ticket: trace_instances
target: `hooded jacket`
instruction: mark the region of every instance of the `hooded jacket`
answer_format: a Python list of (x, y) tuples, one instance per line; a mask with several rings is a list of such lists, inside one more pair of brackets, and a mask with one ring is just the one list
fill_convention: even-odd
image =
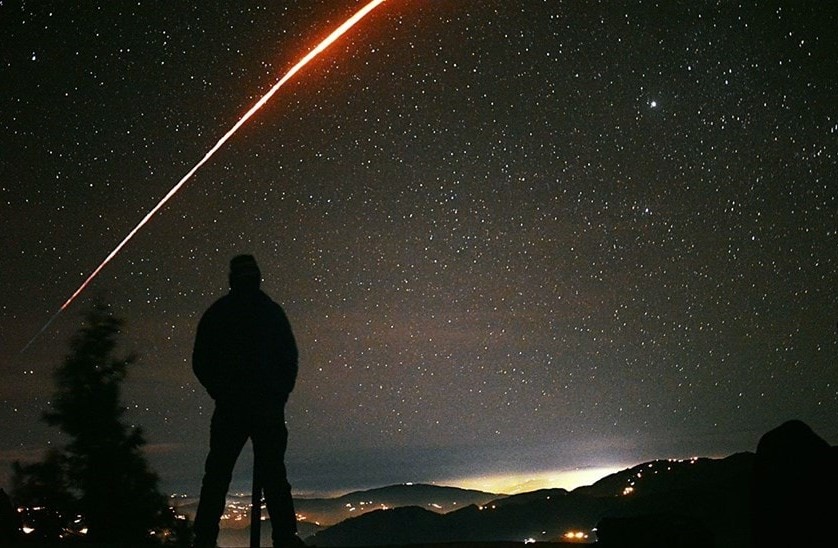
[(295, 385), (298, 367), (298, 352), (292, 329), (283, 309), (261, 290), (255, 289), (234, 289), (213, 303), (202, 317), (198, 325), (192, 357), (193, 372), (215, 402), (246, 406), (284, 406)]

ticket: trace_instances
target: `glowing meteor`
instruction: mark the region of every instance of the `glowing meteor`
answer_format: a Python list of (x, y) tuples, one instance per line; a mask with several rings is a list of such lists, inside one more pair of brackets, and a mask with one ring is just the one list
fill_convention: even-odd
[(243, 125), (289, 80), (300, 70), (373, 10), (386, 0), (371, 0), (330, 34), (298, 62), (233, 125), (204, 156), (200, 161), (196, 163), (145, 216), (106, 257), (26, 345), (20, 352), (25, 351), (77, 297), (134, 236), (180, 189), (238, 130)]

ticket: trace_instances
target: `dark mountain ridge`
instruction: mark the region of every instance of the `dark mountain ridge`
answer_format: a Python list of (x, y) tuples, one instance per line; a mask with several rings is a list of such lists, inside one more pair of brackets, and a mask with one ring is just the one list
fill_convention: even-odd
[[(735, 534), (735, 523), (748, 523), (745, 501), (740, 494), (748, 491), (747, 478), (753, 465), (754, 453), (744, 453), (718, 460), (706, 458), (687, 461), (652, 461), (608, 476), (592, 485), (568, 491), (563, 489), (550, 489), (496, 498), (482, 505), (474, 505), (443, 514), (438, 514), (416, 506), (373, 512), (343, 522), (319, 532), (308, 539), (310, 543), (320, 546), (359, 546), (381, 544), (514, 541), (559, 542), (579, 532), (595, 540), (597, 524), (606, 517), (623, 518), (649, 514), (671, 513), (699, 517), (717, 530), (725, 530), (727, 536)], [(703, 508), (713, 508), (712, 512), (704, 512)]]
[(504, 496), (441, 514), (416, 506), (373, 511), (347, 520), (313, 534), (306, 542), (319, 546), (367, 546), (389, 544), (425, 544), (469, 542), (557, 542), (575, 540), (611, 547), (665, 547), (728, 548), (751, 546), (757, 538), (760, 546), (788, 542), (789, 530), (795, 530), (794, 546), (820, 546), (833, 537), (827, 529), (838, 509), (834, 495), (838, 482), (838, 448), (829, 446), (800, 421), (789, 421), (762, 437), (756, 453), (742, 452), (720, 459), (653, 460), (610, 475), (591, 485), (568, 491), (561, 489), (548, 489), (510, 496)]
[(376, 510), (382, 510), (408, 506), (418, 506), (435, 513), (446, 513), (472, 505), (480, 505), (497, 498), (497, 494), (474, 490), (418, 483), (411, 483), (351, 492), (335, 498), (295, 498), (294, 502), (297, 513), (305, 517), (305, 521), (314, 522), (320, 525), (331, 525)]

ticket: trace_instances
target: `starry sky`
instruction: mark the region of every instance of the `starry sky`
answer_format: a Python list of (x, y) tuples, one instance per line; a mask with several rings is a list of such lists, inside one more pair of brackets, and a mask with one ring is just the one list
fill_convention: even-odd
[[(297, 60), (362, 5), (354, 0), (230, 3), (1, 1), (0, 236), (4, 258), (0, 274), (0, 486), (8, 484), (10, 461), (34, 459), (66, 439), (38, 420), (54, 389), (51, 375), (93, 301), (107, 302), (126, 323), (123, 347), (141, 355), (123, 387), (128, 420), (144, 428), (148, 454), (165, 491), (198, 492), (213, 403), (193, 377), (190, 360), (195, 328), (202, 312), (227, 289), (227, 263), (235, 253), (253, 253), (262, 266), (264, 290), (285, 307), (301, 349), (300, 378), (287, 407), (289, 477), (297, 493), (326, 493), (414, 480), (500, 489), (568, 483), (567, 471), (600, 473), (657, 458), (725, 455), (754, 450), (761, 434), (792, 418), (804, 420), (827, 442), (838, 445), (838, 108), (838, 12), (823, 2), (623, 2), (460, 0), (389, 0), (285, 85), (176, 195), (24, 353), (22, 349), (115, 246)], [(233, 488), (247, 487), (249, 456), (243, 454)]]

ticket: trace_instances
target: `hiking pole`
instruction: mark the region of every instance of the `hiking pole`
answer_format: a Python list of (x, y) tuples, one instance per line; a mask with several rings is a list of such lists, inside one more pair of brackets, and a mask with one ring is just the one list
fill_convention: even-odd
[(252, 488), (251, 507), (250, 534), (250, 548), (260, 548), (261, 520), (261, 510), (262, 488), (257, 472), (257, 468), (254, 464)]

